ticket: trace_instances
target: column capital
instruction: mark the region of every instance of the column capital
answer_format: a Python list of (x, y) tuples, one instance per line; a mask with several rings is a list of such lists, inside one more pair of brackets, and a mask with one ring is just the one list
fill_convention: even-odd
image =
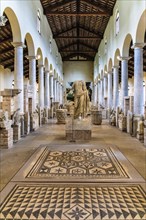
[(29, 60), (34, 60), (32, 59), (36, 60), (37, 58), (37, 56), (32, 56), (26, 55), (25, 57)]
[(42, 64), (38, 64), (37, 67), (39, 68), (43, 68), (45, 66)]
[(124, 57), (120, 56), (119, 55), (118, 60), (123, 61), (127, 61), (131, 59), (133, 57), (128, 56), (130, 57), (126, 57), (122, 56)]
[(49, 70), (45, 70), (45, 72), (44, 70), (45, 74), (49, 74), (50, 73)]
[(134, 43), (131, 48), (134, 49), (138, 48), (142, 49), (146, 44), (146, 43)]
[(11, 43), (14, 47), (15, 48), (20, 47), (25, 48), (27, 46), (22, 42), (11, 42)]
[(112, 71), (108, 71), (108, 74), (112, 74)]
[(118, 65), (114, 65), (113, 68), (115, 69), (119, 69), (119, 66)]

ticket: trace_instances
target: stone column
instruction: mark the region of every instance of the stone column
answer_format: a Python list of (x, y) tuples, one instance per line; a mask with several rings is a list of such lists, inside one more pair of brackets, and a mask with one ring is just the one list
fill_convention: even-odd
[(95, 87), (95, 106), (97, 106), (98, 102), (98, 82), (97, 80)]
[(143, 114), (144, 112), (144, 101), (143, 84), (143, 50), (144, 44), (142, 43), (135, 43), (132, 48), (134, 48), (134, 114)]
[(20, 114), (23, 115), (24, 113), (24, 90), (23, 73), (23, 48), (26, 46), (21, 42), (12, 42), (12, 46), (13, 45), (15, 49), (14, 60), (14, 83), (15, 89), (20, 89), (21, 91), (21, 93), (19, 93), (17, 98), (16, 105), (16, 109), (20, 108)]
[(42, 65), (38, 65), (38, 69), (39, 81), (39, 105), (42, 110), (44, 107), (44, 66)]
[(50, 74), (50, 98), (54, 99), (52, 98), (54, 98), (54, 91), (53, 80), (53, 76), (54, 75)]
[(60, 102), (59, 96), (60, 92), (60, 85), (59, 80), (56, 80), (56, 101), (59, 102)]
[(48, 108), (49, 108), (50, 99), (49, 94), (49, 70), (46, 70), (45, 73), (45, 107)]
[(105, 75), (104, 78), (104, 98), (107, 97), (107, 75)]
[(129, 57), (120, 57), (121, 63), (121, 107), (123, 111), (124, 109), (124, 97), (127, 96), (128, 96), (128, 60), (131, 58)]
[(56, 94), (57, 90), (57, 85), (56, 78), (54, 78), (54, 102), (58, 101), (56, 100), (56, 96), (57, 92)]
[(101, 94), (100, 92), (101, 95), (100, 104), (103, 105), (104, 95), (104, 91), (103, 78), (100, 80), (100, 84)]
[(54, 74), (50, 73), (50, 117), (53, 118), (53, 104), (54, 92), (54, 88), (53, 79), (53, 75)]
[(115, 111), (117, 106), (118, 108), (118, 106), (119, 102), (118, 104), (119, 99), (118, 101), (119, 97), (119, 93), (118, 89), (119, 91), (118, 85), (119, 87), (119, 67), (118, 66), (114, 66), (113, 69), (113, 80), (114, 78), (113, 83), (114, 88), (113, 91), (113, 106)]
[(29, 61), (29, 82), (32, 87), (32, 112), (34, 112), (36, 108), (36, 56), (26, 56), (26, 57)]
[(112, 72), (108, 72), (108, 109), (111, 109), (112, 107), (112, 97), (113, 99), (112, 94), (113, 89), (112, 86)]

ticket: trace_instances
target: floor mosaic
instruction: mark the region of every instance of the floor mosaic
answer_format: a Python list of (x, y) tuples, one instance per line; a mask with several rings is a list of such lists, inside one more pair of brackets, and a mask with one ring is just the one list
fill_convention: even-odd
[(128, 178), (128, 176), (125, 171), (121, 165), (118, 161), (113, 152), (110, 148), (104, 149), (106, 148), (92, 149), (85, 149), (73, 151), (50, 151), (46, 146), (46, 148), (40, 156), (27, 176), (28, 177), (66, 177), (77, 178), (75, 177), (88, 178), (123, 178), (123, 177)]
[(3, 220), (44, 220), (102, 220), (139, 220), (146, 219), (146, 198), (143, 190), (141, 186), (137, 184), (133, 184), (129, 185), (125, 184), (121, 185), (110, 184), (106, 185), (106, 184), (91, 185), (87, 184), (78, 185), (68, 184), (70, 185), (56, 184), (53, 185), (49, 184), (31, 184), (18, 183), (14, 187), (4, 201), (1, 207), (1, 214), (0, 219)]

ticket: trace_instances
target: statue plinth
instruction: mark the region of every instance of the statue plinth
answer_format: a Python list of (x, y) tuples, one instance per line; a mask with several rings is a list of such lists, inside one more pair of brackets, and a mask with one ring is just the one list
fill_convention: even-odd
[(67, 121), (66, 128), (66, 139), (70, 141), (83, 140), (91, 140), (91, 120), (89, 118), (81, 119), (75, 119), (71, 118), (71, 119)]

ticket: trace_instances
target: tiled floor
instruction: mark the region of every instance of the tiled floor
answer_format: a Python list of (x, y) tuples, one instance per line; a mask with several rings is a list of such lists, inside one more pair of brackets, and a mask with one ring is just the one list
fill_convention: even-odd
[[(39, 219), (52, 220), (85, 220), (107, 219), (122, 220), (126, 219), (133, 220), (146, 219), (145, 212), (146, 207), (145, 194), (146, 156), (146, 150), (142, 143), (117, 129), (108, 125), (105, 120), (101, 126), (92, 126), (92, 139), (89, 141), (77, 141), (73, 143), (65, 140), (65, 125), (57, 125), (54, 120), (50, 120), (48, 125), (43, 126), (38, 130), (16, 143), (12, 149), (1, 149), (1, 189), (3, 189), (1, 193), (1, 202), (2, 202), (0, 219), (11, 220), (28, 220), (35, 220)], [(63, 175), (55, 171), (59, 167), (64, 170)], [(93, 174), (93, 170), (98, 172), (96, 178)], [(76, 172), (76, 170), (80, 171), (79, 176)], [(50, 165), (53, 164), (55, 160), (55, 165)]]

